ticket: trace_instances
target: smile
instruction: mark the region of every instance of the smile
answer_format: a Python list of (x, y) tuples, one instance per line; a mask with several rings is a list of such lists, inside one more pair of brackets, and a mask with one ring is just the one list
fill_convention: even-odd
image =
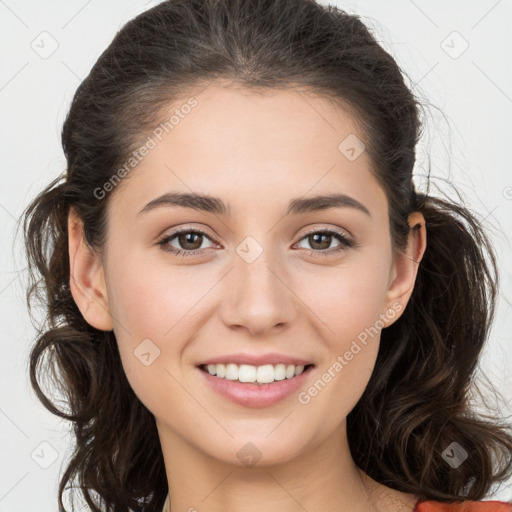
[(239, 405), (247, 407), (263, 407), (275, 404), (283, 400), (299, 390), (309, 377), (314, 368), (314, 364), (300, 365), (286, 365), (282, 364), (258, 366), (228, 363), (229, 364), (217, 364), (201, 365), (197, 367), (206, 384), (217, 394)]
[(303, 373), (310, 365), (295, 365), (275, 364), (277, 365), (268, 364), (260, 366), (256, 366), (244, 364), (239, 365), (232, 363), (226, 364), (214, 364), (202, 365), (201, 369), (216, 377), (238, 382), (265, 384), (283, 380), (290, 379)]

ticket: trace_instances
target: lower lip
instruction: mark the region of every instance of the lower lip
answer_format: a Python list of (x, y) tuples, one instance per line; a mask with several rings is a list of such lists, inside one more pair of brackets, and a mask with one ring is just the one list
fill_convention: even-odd
[(265, 384), (242, 383), (237, 380), (230, 380), (214, 376), (198, 368), (198, 370), (204, 377), (209, 385), (219, 394), (235, 403), (248, 407), (263, 407), (272, 405), (288, 397), (300, 388), (308, 377), (314, 367), (310, 366), (299, 375), (292, 378)]

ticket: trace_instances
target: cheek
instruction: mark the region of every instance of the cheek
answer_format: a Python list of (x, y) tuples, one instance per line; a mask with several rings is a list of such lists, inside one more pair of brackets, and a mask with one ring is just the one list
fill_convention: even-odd
[(121, 333), (130, 337), (134, 342), (140, 338), (153, 338), (160, 343), (170, 335), (183, 317), (197, 305), (206, 285), (201, 272), (195, 272), (189, 267), (172, 267), (163, 260), (155, 263), (150, 261), (147, 255), (136, 253), (132, 255), (124, 255), (116, 260), (116, 255), (112, 254), (112, 261), (119, 261), (120, 265), (113, 265), (109, 275), (109, 299)]
[(129, 379), (137, 379), (144, 374), (144, 379), (150, 378), (161, 360), (161, 356), (164, 348), (162, 343), (165, 333), (169, 331), (182, 315), (180, 304), (183, 294), (173, 293), (170, 282), (166, 282), (166, 274), (143, 259), (127, 252), (120, 254), (119, 243), (109, 253), (109, 266), (107, 276), (107, 283), (110, 307), (114, 325), (114, 329), (124, 369)]
[(114, 329), (124, 372), (132, 390), (143, 404), (155, 415), (161, 414), (164, 409), (175, 409), (177, 405), (187, 403), (187, 397), (178, 383), (183, 380), (178, 366), (187, 335), (183, 331), (187, 323), (179, 321), (186, 313), (185, 305), (179, 294), (169, 293), (169, 288), (165, 288), (164, 276), (160, 274), (158, 281), (152, 282), (151, 270), (142, 272), (129, 272), (121, 279), (119, 275), (113, 283), (116, 290), (113, 299), (115, 306), (116, 318), (114, 322)]
[(368, 257), (346, 265), (329, 274), (329, 278), (324, 280), (316, 280), (316, 288), (303, 281), (304, 289), (317, 290), (317, 293), (308, 293), (307, 304), (319, 318), (327, 350), (327, 356), (317, 371), (317, 378), (309, 389), (304, 390), (302, 403), (313, 403), (319, 415), (326, 418), (332, 429), (352, 410), (363, 393), (372, 374), (379, 349), (380, 333), (383, 326), (381, 315), (387, 310), (385, 302), (391, 259)]
[(213, 272), (206, 274), (190, 267), (184, 266), (170, 266), (164, 258), (157, 262), (149, 262), (146, 254), (117, 254), (113, 249), (109, 254), (110, 261), (117, 263), (109, 266), (107, 285), (109, 290), (109, 300), (114, 320), (114, 329), (124, 370), (133, 389), (141, 401), (151, 410), (153, 399), (161, 400), (166, 393), (177, 396), (181, 393), (180, 387), (172, 377), (182, 381), (180, 364), (184, 350), (200, 327), (200, 317), (205, 313), (204, 309), (205, 301), (201, 300), (219, 279)]
[(387, 308), (386, 303), (386, 296), (391, 258), (376, 258), (370, 255), (353, 259), (322, 277), (311, 280), (311, 276), (306, 278), (302, 285), (308, 306), (318, 315), (325, 325), (331, 344), (331, 349), (338, 353), (345, 350), (350, 341), (369, 329), (373, 331), (382, 327), (379, 315), (383, 314)]

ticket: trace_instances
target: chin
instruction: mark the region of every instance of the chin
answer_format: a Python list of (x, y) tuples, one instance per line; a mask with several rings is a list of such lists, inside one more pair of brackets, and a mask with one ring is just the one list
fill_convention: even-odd
[(279, 436), (271, 439), (272, 434), (268, 437), (268, 430), (260, 435), (247, 435), (243, 436), (243, 441), (240, 437), (229, 441), (229, 446), (224, 445), (224, 448), (220, 454), (217, 450), (210, 454), (228, 464), (234, 465), (243, 468), (260, 468), (273, 466), (290, 462), (300, 454), (301, 450), (298, 451), (299, 441), (287, 435), (285, 439)]

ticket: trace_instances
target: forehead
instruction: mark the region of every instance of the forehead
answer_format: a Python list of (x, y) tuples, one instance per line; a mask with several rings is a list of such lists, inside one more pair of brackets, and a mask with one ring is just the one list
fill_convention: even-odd
[[(188, 144), (188, 149), (204, 148), (208, 153), (233, 161), (241, 155), (259, 159), (280, 158), (290, 151), (297, 155), (325, 152), (332, 154), (333, 149), (337, 151), (339, 143), (352, 133), (362, 139), (354, 119), (346, 112), (333, 104), (333, 100), (297, 88), (275, 89), (245, 89), (228, 85), (215, 85), (208, 86), (194, 96), (197, 104), (190, 112), (182, 117), (178, 126), (171, 131), (177, 142)], [(167, 114), (184, 105), (188, 98), (184, 98), (169, 108)]]
[[(267, 203), (283, 196), (297, 197), (312, 193), (337, 192), (359, 194), (371, 192), (382, 194), (371, 172), (371, 160), (362, 148), (363, 138), (354, 119), (344, 110), (325, 97), (295, 89), (252, 90), (226, 85), (212, 84), (170, 103), (161, 113), (162, 123), (142, 138), (146, 141), (150, 137), (155, 145), (129, 173), (129, 179), (118, 188), (127, 188), (121, 195), (131, 204), (139, 203), (138, 198), (151, 199), (158, 193), (174, 191), (210, 194), (226, 197), (226, 202), (235, 203), (237, 196), (241, 202)], [(346, 153), (347, 146), (354, 145), (358, 154), (355, 159)], [(154, 135), (161, 133), (166, 120), (174, 119), (160, 137)]]

